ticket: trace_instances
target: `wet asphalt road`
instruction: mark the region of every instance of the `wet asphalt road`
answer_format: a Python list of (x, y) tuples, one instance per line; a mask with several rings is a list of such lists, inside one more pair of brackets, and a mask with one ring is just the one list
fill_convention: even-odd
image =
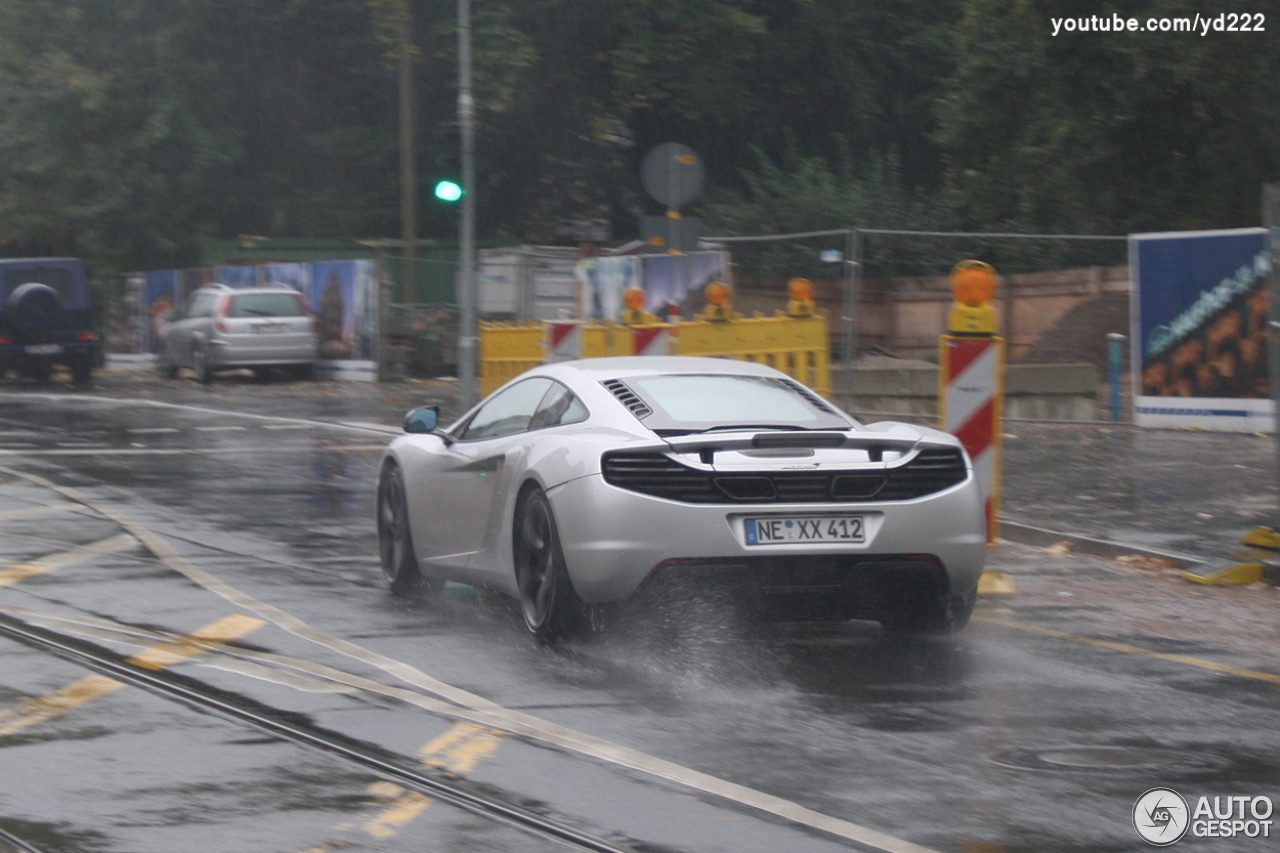
[[(1278, 590), (1193, 588), (1160, 564), (1108, 560), (1002, 543), (988, 565), (1012, 578), (1014, 594), (984, 597), (971, 627), (950, 640), (888, 641), (875, 625), (751, 627), (721, 607), (666, 601), (627, 611), (593, 636), (553, 649), (529, 641), (510, 601), (454, 584), (441, 597), (396, 601), (383, 589), (377, 567), (372, 482), (386, 426), (417, 402), (451, 402), (448, 383), (361, 387), (229, 380), (205, 387), (105, 376), (91, 394), (6, 383), (0, 389), (0, 615), (125, 657), (143, 655), (171, 676), (459, 779), (473, 788), (638, 850), (735, 851), (878, 849), (962, 852), (1142, 849), (1130, 819), (1135, 798), (1161, 784), (1191, 796), (1264, 795), (1280, 801)], [(0, 828), (42, 851), (544, 850), (559, 844), (415, 794), (360, 766), (138, 687), (103, 684), (89, 669), (9, 638), (0, 641)], [(1213, 437), (1181, 447), (1119, 430), (1011, 427), (1008, 514), (1069, 532), (1138, 532), (1166, 547), (1215, 546), (1268, 509), (1232, 502), (1218, 466), (1251, 463), (1261, 471), (1271, 441), (1250, 438), (1245, 463), (1224, 462)], [(1100, 485), (1081, 454), (1168, 463), (1154, 480), (1118, 473)], [(1178, 846), (1214, 850), (1275, 850), (1274, 840), (1185, 838)], [(1174, 501), (1190, 457), (1205, 505), (1179, 529), (1187, 501)], [(1031, 487), (1016, 465), (1048, 466), (1054, 460), (1052, 488)], [(1140, 527), (1154, 500), (1169, 515), (1171, 528)], [(153, 535), (161, 552), (121, 533)]]

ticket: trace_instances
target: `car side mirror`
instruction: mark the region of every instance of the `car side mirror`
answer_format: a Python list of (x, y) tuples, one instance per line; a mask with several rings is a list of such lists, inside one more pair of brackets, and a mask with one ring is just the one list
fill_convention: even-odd
[(429, 434), (435, 430), (439, 421), (439, 406), (427, 406), (412, 410), (406, 414), (403, 424), (404, 432), (416, 434)]

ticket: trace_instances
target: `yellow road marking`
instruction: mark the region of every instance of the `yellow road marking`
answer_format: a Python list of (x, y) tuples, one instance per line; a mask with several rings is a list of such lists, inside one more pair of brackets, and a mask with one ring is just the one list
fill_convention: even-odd
[(974, 621), (996, 625), (1048, 637), (1076, 642), (1125, 653), (1146, 656), (1226, 674), (1273, 683), (1280, 683), (1280, 675), (1236, 667), (1192, 656), (1159, 652), (1128, 644), (1075, 635), (1046, 628), (984, 616), (974, 616)]
[(423, 747), (419, 752), (424, 766), (434, 767), (458, 774), (470, 771), (483, 759), (495, 752), (501, 741), (502, 735), (498, 732), (468, 723), (457, 723), (446, 732)]
[[(439, 768), (453, 774), (461, 774), (471, 770), (484, 758), (495, 752), (501, 740), (501, 734), (493, 730), (467, 723), (456, 723), (445, 732), (422, 747), (419, 752), (424, 766)], [(388, 838), (407, 825), (432, 804), (432, 799), (418, 792), (407, 791), (390, 782), (378, 782), (370, 786), (369, 793), (382, 798), (392, 798), (391, 804), (364, 824), (364, 831), (376, 838)]]
[(0, 522), (27, 518), (38, 517), (43, 515), (83, 509), (83, 505), (67, 502), (57, 504), (33, 507), (0, 513)]
[(123, 687), (122, 683), (101, 675), (92, 675), (76, 681), (59, 691), (23, 701), (15, 710), (0, 711), (0, 738), (8, 736), (29, 727), (59, 716), (79, 706)]
[(72, 564), (97, 557), (130, 549), (138, 545), (139, 541), (127, 532), (92, 543), (64, 552), (48, 555), (38, 560), (13, 566), (0, 572), (0, 589), (29, 578), (48, 573)]
[(385, 839), (396, 835), (399, 830), (410, 823), (432, 804), (432, 799), (416, 791), (402, 791), (390, 805), (377, 815), (365, 823), (363, 829), (370, 835), (376, 838)]
[[(92, 700), (116, 691), (125, 685), (120, 681), (101, 675), (92, 675), (78, 680), (58, 691), (23, 701), (14, 710), (0, 711), (0, 738), (57, 717)], [(190, 636), (155, 646), (127, 659), (127, 662), (155, 670), (161, 670), (171, 665), (208, 650), (215, 645), (243, 637), (266, 622), (241, 615), (232, 615), (198, 630)]]
[(979, 596), (1004, 595), (1011, 595), (1015, 593), (1015, 588), (1012, 580), (1008, 574), (1000, 572), (986, 571), (979, 577), (978, 592)]
[(159, 671), (208, 650), (214, 646), (244, 637), (266, 623), (262, 620), (234, 613), (185, 637), (151, 647), (136, 655), (128, 658), (126, 662), (152, 670)]

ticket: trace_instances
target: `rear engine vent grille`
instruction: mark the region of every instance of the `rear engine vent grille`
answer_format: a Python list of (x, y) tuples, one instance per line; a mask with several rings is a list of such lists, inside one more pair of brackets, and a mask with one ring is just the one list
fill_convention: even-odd
[(834, 408), (819, 396), (801, 383), (788, 379), (782, 381), (794, 391), (802, 396), (816, 408), (825, 413), (838, 416), (840, 415)]
[(905, 465), (882, 471), (788, 471), (737, 473), (716, 473), (700, 471), (673, 460), (661, 453), (609, 453), (601, 460), (605, 482), (620, 488), (681, 502), (702, 504), (862, 502), (907, 500), (938, 492), (964, 481), (967, 473), (961, 451), (949, 448), (925, 449)]
[(961, 450), (949, 448), (924, 449), (905, 466), (892, 470), (888, 482), (876, 498), (882, 500), (906, 500), (940, 491), (963, 481), (967, 474)]
[(617, 453), (604, 456), (603, 471), (606, 482), (625, 489), (664, 498), (692, 503), (709, 503), (724, 502), (725, 498), (714, 486), (709, 475), (678, 463), (659, 453)]
[(608, 390), (638, 419), (642, 419), (653, 413), (652, 409), (646, 404), (622, 381), (614, 379), (603, 381), (602, 385)]

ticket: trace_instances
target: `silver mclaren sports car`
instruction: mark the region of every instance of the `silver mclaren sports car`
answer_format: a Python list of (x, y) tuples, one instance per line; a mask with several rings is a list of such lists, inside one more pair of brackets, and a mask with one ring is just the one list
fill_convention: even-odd
[(392, 441), (379, 465), (377, 519), (381, 564), (393, 593), (438, 589), (446, 580), (485, 586), (517, 597), (528, 629), (542, 639), (561, 637), (578, 627), (591, 606), (626, 600), (644, 585), (672, 576), (710, 577), (741, 585), (764, 618), (784, 620), (878, 619), (888, 631), (917, 632), (957, 630), (970, 618), (987, 548), (983, 501), (968, 457), (955, 437), (930, 428), (900, 423), (861, 424), (801, 384), (772, 368), (748, 362), (692, 357), (597, 358), (544, 365), (513, 379), (449, 427), (440, 427), (436, 408), (415, 409), (405, 417), (405, 434)]

